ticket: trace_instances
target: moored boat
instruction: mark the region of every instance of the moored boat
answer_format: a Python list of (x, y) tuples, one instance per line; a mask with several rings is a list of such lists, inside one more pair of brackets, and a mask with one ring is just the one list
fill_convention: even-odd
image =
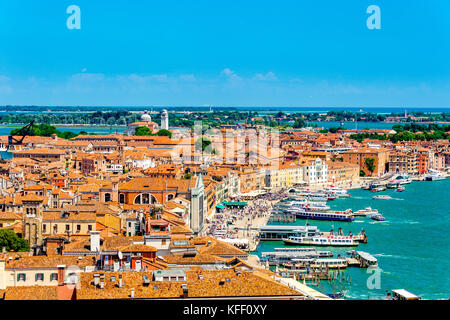
[(349, 209), (345, 211), (326, 211), (322, 212), (318, 211), (298, 210), (300, 211), (295, 212), (297, 218), (303, 219), (318, 220), (339, 221), (350, 222), (354, 220), (354, 217), (350, 209)]
[(326, 236), (308, 237), (302, 236), (293, 236), (286, 238), (288, 239), (283, 239), (283, 242), (288, 245), (295, 245), (330, 246), (346, 246), (350, 247), (354, 246), (358, 246), (359, 242), (351, 236), (338, 236), (330, 235)]
[(379, 221), (385, 221), (385, 218), (380, 214), (373, 214), (371, 217), (372, 220)]
[(352, 213), (355, 216), (369, 216), (373, 214), (377, 214), (378, 212), (378, 210), (376, 209), (372, 209), (371, 207), (367, 207), (365, 208)]
[(424, 180), (427, 181), (433, 181), (444, 180), (445, 178), (445, 177), (440, 171), (436, 170), (430, 169), (428, 175), (425, 176)]
[(388, 195), (377, 195), (372, 198), (374, 199), (380, 199), (384, 200), (391, 199), (393, 198)]

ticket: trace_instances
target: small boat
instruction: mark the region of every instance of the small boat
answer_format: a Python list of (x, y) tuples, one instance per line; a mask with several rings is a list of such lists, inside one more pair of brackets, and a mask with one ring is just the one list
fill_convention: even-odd
[(385, 219), (382, 215), (378, 214), (373, 214), (371, 217), (372, 220), (379, 221), (385, 221)]
[(376, 187), (372, 189), (371, 188), (371, 192), (380, 192), (386, 190), (386, 187), (384, 186), (378, 186), (380, 187)]
[(391, 199), (393, 198), (388, 195), (377, 195), (372, 198), (374, 199), (380, 199), (384, 200)]
[(378, 210), (377, 209), (373, 209), (370, 207), (366, 207), (366, 208), (359, 210), (353, 213), (354, 216), (368, 216), (374, 214), (378, 214)]
[(326, 295), (333, 299), (343, 299), (344, 297), (344, 293), (340, 292), (336, 293), (328, 294)]
[(399, 186), (397, 189), (397, 192), (401, 192), (405, 191), (405, 188), (403, 186)]

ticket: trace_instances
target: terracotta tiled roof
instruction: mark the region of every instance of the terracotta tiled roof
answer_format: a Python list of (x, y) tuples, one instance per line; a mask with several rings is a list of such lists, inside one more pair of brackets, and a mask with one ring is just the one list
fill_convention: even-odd
[(75, 265), (79, 267), (91, 266), (95, 265), (92, 257), (82, 257), (79, 261), (78, 257), (70, 256), (24, 256), (18, 259), (6, 260), (5, 269), (24, 269), (47, 268), (55, 268), (59, 265), (64, 265), (68, 266)]
[(18, 286), (16, 287), (6, 287), (4, 299), (7, 300), (58, 300), (57, 292), (58, 286)]
[[(259, 276), (258, 274), (242, 270), (240, 274), (232, 270), (185, 270), (187, 281), (166, 281), (158, 282), (152, 281), (152, 272), (126, 272), (118, 273), (111, 272), (105, 273), (105, 282), (104, 289), (98, 289), (93, 284), (93, 273), (85, 273), (81, 274), (81, 283), (80, 288), (77, 292), (77, 299), (130, 299), (130, 291), (133, 287), (135, 291), (134, 299), (151, 298), (178, 298), (182, 296), (183, 292), (180, 284), (186, 284), (188, 289), (188, 297), (204, 298), (211, 297), (250, 297), (273, 296), (302, 296), (301, 293), (269, 278)], [(123, 279), (123, 288), (117, 288), (118, 275), (121, 274)], [(143, 278), (144, 274), (150, 281), (148, 286), (143, 286)], [(111, 282), (111, 276), (115, 276), (116, 282)]]

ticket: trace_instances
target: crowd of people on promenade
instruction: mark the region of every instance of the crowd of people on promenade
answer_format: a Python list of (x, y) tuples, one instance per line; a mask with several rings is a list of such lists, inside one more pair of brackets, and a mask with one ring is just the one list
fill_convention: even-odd
[[(248, 239), (251, 246), (256, 244), (258, 233), (257, 228), (267, 224), (270, 216), (273, 205), (279, 201), (287, 198), (288, 194), (283, 191), (275, 193), (266, 193), (258, 196), (248, 201), (246, 205), (242, 207), (226, 207), (215, 214), (210, 221), (205, 224), (204, 233), (217, 238), (228, 239)], [(236, 244), (236, 246), (246, 249), (243, 244)], [(239, 198), (235, 198), (234, 201), (243, 201)]]

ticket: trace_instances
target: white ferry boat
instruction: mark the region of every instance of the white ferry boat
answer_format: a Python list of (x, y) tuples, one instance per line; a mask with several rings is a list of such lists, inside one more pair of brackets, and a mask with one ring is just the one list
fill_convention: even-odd
[(339, 221), (350, 222), (354, 220), (354, 217), (350, 209), (343, 211), (327, 211), (307, 210), (310, 208), (300, 208), (294, 209), (294, 208), (287, 211), (294, 214), (295, 214), (297, 218), (301, 219), (320, 220), (335, 221)]
[(366, 207), (366, 208), (353, 212), (353, 215), (356, 216), (361, 216), (365, 217), (366, 216), (371, 216), (373, 214), (377, 214), (379, 213), (377, 209), (373, 209), (370, 207)]
[(324, 193), (329, 193), (333, 194), (336, 198), (345, 198), (350, 197), (350, 195), (346, 189), (331, 186), (324, 189)]
[(436, 170), (430, 169), (428, 175), (425, 176), (424, 180), (427, 181), (433, 181), (444, 180), (445, 178), (445, 177), (440, 171)]
[(281, 240), (289, 238), (291, 236), (296, 236), (300, 234), (305, 235), (309, 237), (319, 236), (321, 233), (317, 226), (300, 226), (278, 225), (268, 225), (260, 227), (259, 239), (262, 241), (269, 240), (267, 241)]
[(359, 242), (355, 240), (353, 236), (337, 236), (333, 235), (323, 236), (309, 237), (300, 234), (296, 236), (291, 236), (286, 239), (283, 239), (284, 243), (288, 245), (302, 245), (325, 246), (346, 246), (350, 247), (354, 246), (358, 246)]
[(298, 196), (300, 199), (304, 199), (312, 201), (318, 201), (325, 202), (328, 200), (328, 196), (326, 194), (322, 193), (315, 193), (308, 191), (304, 191), (300, 193), (299, 192)]
[(325, 211), (330, 209), (330, 206), (329, 206), (324, 203), (316, 202), (314, 203), (306, 203), (302, 205), (302, 209), (303, 208), (307, 211)]
[(391, 182), (391, 184), (396, 185), (410, 184), (411, 183), (411, 179), (406, 175), (397, 175)]

